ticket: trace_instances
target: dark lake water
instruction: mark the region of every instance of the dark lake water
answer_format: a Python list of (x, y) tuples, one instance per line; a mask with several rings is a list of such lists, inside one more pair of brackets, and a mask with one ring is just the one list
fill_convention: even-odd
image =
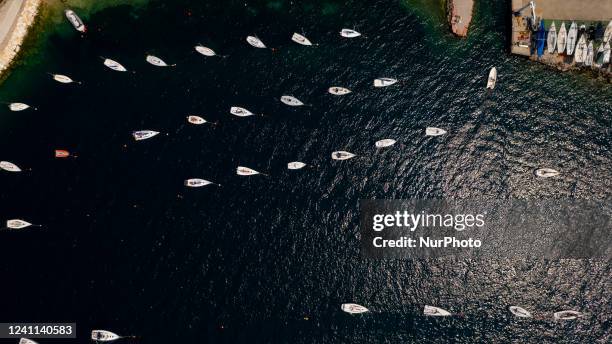
[[(21, 101), (37, 106), (39, 110), (15, 113), (0, 109), (0, 158), (32, 170), (19, 174), (0, 173), (0, 219), (23, 218), (44, 225), (44, 229), (0, 233), (2, 288), (2, 321), (77, 321), (81, 343), (92, 327), (141, 336), (140, 343), (254, 342), (293, 343), (553, 342), (588, 343), (611, 341), (610, 263), (596, 260), (543, 261), (531, 256), (520, 260), (479, 261), (447, 259), (423, 261), (365, 259), (359, 255), (359, 199), (494, 197), (608, 199), (612, 194), (611, 86), (585, 75), (562, 73), (508, 54), (508, 4), (504, 1), (479, 1), (468, 40), (453, 39), (436, 9), (417, 1), (293, 1), (154, 1), (138, 6), (113, 6), (85, 15), (90, 32), (82, 38), (62, 20), (0, 87), (0, 101)], [(438, 320), (421, 316), (424, 304), (436, 305), (459, 315)], [(183, 180), (197, 176), (223, 184), (222, 188), (185, 189)], [(588, 314), (583, 320), (553, 322), (552, 312), (571, 308)], [(354, 317), (339, 311), (342, 302), (359, 302), (372, 310), (369, 314)], [(104, 68), (100, 55), (114, 59), (136, 73), (117, 73)], [(561, 178), (535, 179), (533, 169), (543, 166), (562, 170)], [(278, 101), (282, 94), (292, 94), (312, 106), (291, 109)], [(515, 319), (506, 308), (514, 303), (531, 310), (535, 319)], [(132, 130), (155, 129), (164, 133), (147, 141), (133, 142)], [(80, 85), (62, 85), (52, 81), (46, 72), (62, 73), (84, 82)], [(218, 126), (185, 126), (186, 114), (199, 114)], [(228, 113), (233, 104), (268, 116), (237, 118)], [(371, 80), (383, 76), (400, 79), (399, 85), (374, 90)], [(178, 66), (161, 70), (144, 62), (150, 53)], [(319, 46), (305, 48), (290, 41), (292, 32), (301, 32)], [(248, 166), (271, 176), (239, 177), (234, 173), (237, 165)], [(200, 42), (227, 58), (204, 58), (192, 49)], [(494, 92), (485, 92), (487, 73), (495, 65), (500, 72)], [(349, 150), (360, 157), (340, 163), (329, 158), (334, 150)], [(254, 33), (275, 51), (251, 48), (244, 39)], [(357, 29), (366, 37), (346, 41), (337, 34), (344, 27)], [(354, 93), (338, 98), (325, 92), (332, 84), (351, 88)], [(423, 136), (425, 126), (445, 128), (449, 134), (435, 139)], [(399, 142), (393, 148), (376, 151), (374, 141), (392, 137)], [(53, 159), (53, 149), (67, 149), (79, 155), (77, 159)], [(289, 172), (285, 163), (300, 160), (317, 167)]]

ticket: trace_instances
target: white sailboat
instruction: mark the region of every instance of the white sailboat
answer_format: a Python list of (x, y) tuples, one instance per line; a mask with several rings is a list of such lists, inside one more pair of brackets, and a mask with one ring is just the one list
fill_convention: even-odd
[(546, 178), (554, 177), (559, 175), (561, 173), (560, 172), (554, 169), (550, 168), (540, 168), (535, 170), (535, 175), (539, 177)]
[(236, 172), (237, 170), (237, 175), (244, 176), (248, 176), (260, 174), (265, 175), (265, 174), (259, 172), (253, 169), (246, 167), (242, 166), (238, 166)]
[(11, 111), (16, 111), (14, 112), (21, 111), (25, 110), (31, 107), (27, 104), (23, 103), (16, 102), (18, 103), (10, 103), (8, 106)]
[(134, 131), (132, 134), (135, 140), (138, 141), (145, 140), (153, 137), (159, 134), (159, 132), (158, 131), (148, 130), (140, 130), (138, 131)]
[(574, 60), (575, 63), (584, 63), (586, 59), (587, 53), (587, 49), (586, 34), (583, 34), (578, 41), (575, 51)]
[(292, 41), (293, 41), (299, 44), (307, 46), (312, 46), (312, 44), (310, 40), (309, 40), (304, 36), (300, 34), (296, 33), (295, 32), (292, 36)]
[(425, 304), (423, 312), (425, 316), (449, 316), (452, 314), (451, 313), (443, 309), (437, 307), (426, 305)]
[(604, 66), (605, 64), (610, 63), (611, 51), (610, 41), (609, 43), (608, 41), (604, 46), (603, 61)]
[(65, 75), (59, 74), (50, 74), (54, 80), (59, 82), (60, 83), (67, 84), (74, 83), (75, 81), (69, 77)]
[(124, 72), (128, 71), (127, 70), (124, 66), (119, 63), (118, 62), (108, 58), (104, 58), (103, 64), (109, 68), (115, 71)]
[(376, 142), (375, 145), (378, 148), (382, 148), (391, 146), (395, 144), (396, 142), (396, 140), (392, 139), (383, 139)]
[(186, 180), (185, 179), (184, 185), (188, 187), (196, 188), (201, 187), (213, 184), (213, 185), (222, 186), (219, 184), (217, 184), (207, 180), (199, 178), (191, 178)]
[(345, 304), (341, 304), (341, 310), (347, 313), (352, 314), (360, 314), (364, 313), (369, 312), (369, 309), (365, 307), (358, 304), (352, 303), (343, 303)]
[(491, 90), (495, 88), (497, 77), (497, 71), (495, 67), (494, 67), (490, 70), (489, 75), (487, 80), (487, 84), (486, 88)]
[(295, 97), (287, 95), (283, 95), (280, 99), (283, 103), (289, 106), (302, 106), (305, 104), (304, 103)]
[(532, 317), (532, 314), (528, 311), (521, 307), (517, 306), (510, 306), (509, 309), (512, 314), (518, 317), (527, 318), (528, 318)]
[(556, 49), (557, 39), (557, 35), (555, 23), (553, 22), (550, 27), (549, 30), (547, 37), (547, 45), (548, 53), (553, 54)]
[(33, 226), (33, 224), (24, 220), (18, 219), (11, 219), (6, 221), (6, 227), (10, 229), (21, 229)]
[(567, 32), (566, 27), (564, 22), (563, 21), (561, 27), (557, 36), (557, 52), (560, 54), (564, 52), (566, 48), (567, 42)]
[(22, 170), (16, 164), (6, 161), (0, 161), (0, 169), (3, 170), (10, 172), (21, 172)]
[(331, 156), (333, 160), (339, 160), (341, 161), (350, 159), (356, 156), (355, 154), (345, 151), (334, 151), (336, 152), (332, 152)]
[(152, 55), (147, 55), (146, 57), (146, 61), (151, 64), (155, 66), (162, 67), (175, 66), (176, 64), (169, 65), (164, 61), (160, 58)]
[(199, 116), (194, 115), (190, 115), (187, 117), (187, 121), (192, 124), (197, 125), (201, 125), (207, 123), (207, 121), (203, 118)]
[(427, 127), (425, 131), (426, 136), (438, 136), (443, 135), (447, 133), (447, 131), (439, 128), (433, 127)]
[(328, 90), (329, 93), (335, 95), (345, 95), (351, 93), (352, 91), (346, 88), (342, 87), (332, 86), (334, 87), (330, 87)]
[(216, 52), (213, 50), (209, 48), (202, 45), (196, 45), (194, 48), (196, 51), (202, 55), (209, 57), (211, 57), (216, 56)]
[(230, 108), (230, 112), (231, 114), (239, 117), (244, 117), (252, 116), (256, 115), (252, 112), (246, 109), (241, 107), (234, 106)]
[(374, 87), (380, 88), (381, 87), (386, 87), (394, 84), (398, 82), (398, 80), (397, 79), (389, 78), (376, 78), (373, 83)]
[(567, 311), (563, 311), (555, 312), (553, 315), (555, 320), (573, 320), (583, 316), (584, 315), (580, 312), (571, 310), (565, 310)]
[(578, 35), (577, 24), (573, 21), (568, 32), (567, 37), (567, 48), (566, 46), (567, 55), (570, 56), (573, 54), (576, 46)]
[(607, 26), (604, 33), (603, 40), (604, 43), (609, 43), (612, 39), (612, 19)]
[(92, 330), (91, 335), (91, 339), (97, 342), (107, 342), (114, 341), (118, 339), (123, 338), (117, 334), (114, 333), (106, 330)]
[(348, 29), (344, 28), (346, 29), (342, 29), (340, 33), (341, 36), (347, 38), (353, 38), (361, 36), (361, 33), (358, 32), (354, 30)]
[(252, 46), (256, 48), (261, 48), (259, 49), (267, 48), (265, 44), (258, 38), (254, 36), (248, 36), (246, 39), (247, 42)]
[(85, 33), (87, 29), (80, 17), (73, 11), (71, 9), (67, 9), (63, 12), (68, 20), (76, 30), (80, 32)]
[(594, 52), (593, 41), (590, 41), (587, 48), (587, 53), (586, 57), (585, 62), (584, 61), (585, 66), (591, 66), (593, 65), (594, 57)]
[(300, 169), (306, 166), (306, 164), (302, 162), (296, 161), (294, 162), (289, 162), (287, 166), (288, 169), (291, 170), (295, 170)]

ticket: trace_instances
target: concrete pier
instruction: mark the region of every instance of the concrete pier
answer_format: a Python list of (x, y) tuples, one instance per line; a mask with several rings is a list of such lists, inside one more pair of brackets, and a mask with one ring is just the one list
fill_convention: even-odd
[(447, 0), (447, 13), (452, 32), (459, 37), (466, 37), (468, 33), (468, 29), (472, 18), (472, 14), (474, 2), (473, 0)]

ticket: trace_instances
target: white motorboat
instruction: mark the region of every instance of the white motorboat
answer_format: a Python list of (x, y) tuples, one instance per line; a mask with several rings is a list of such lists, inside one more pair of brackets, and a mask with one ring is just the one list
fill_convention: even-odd
[(351, 29), (345, 29), (342, 29), (340, 33), (341, 36), (347, 38), (353, 38), (361, 36), (361, 33)]
[(261, 49), (266, 48), (266, 45), (258, 38), (254, 36), (248, 36), (246, 39), (248, 43), (252, 46), (256, 48), (260, 48)]
[(555, 312), (553, 315), (555, 320), (573, 320), (581, 317), (584, 315), (580, 312), (571, 310), (565, 310), (567, 311), (563, 311)]
[(138, 141), (149, 139), (159, 134), (159, 132), (158, 131), (148, 130), (141, 130), (137, 131), (134, 131), (132, 134), (135, 140)]
[(554, 53), (557, 47), (557, 35), (555, 23), (553, 22), (550, 27), (548, 32), (547, 39), (547, 49), (550, 54)]
[(230, 108), (230, 112), (231, 114), (239, 117), (243, 117), (254, 116), (255, 114), (244, 108), (235, 106)]
[(312, 44), (310, 40), (309, 40), (304, 36), (300, 34), (296, 33), (295, 32), (292, 36), (292, 41), (293, 41), (299, 44), (307, 46), (312, 46)]
[(496, 67), (494, 67), (490, 70), (489, 74), (486, 88), (491, 90), (495, 88), (497, 77), (497, 72)]
[(10, 172), (20, 172), (22, 171), (16, 164), (6, 161), (0, 161), (0, 169)]
[(377, 141), (374, 145), (378, 148), (388, 147), (394, 145), (396, 142), (396, 140), (390, 139), (384, 139)]
[(341, 310), (347, 313), (352, 314), (360, 314), (364, 313), (369, 312), (369, 309), (365, 307), (358, 304), (350, 303), (343, 303), (345, 304), (341, 304)]
[(22, 229), (32, 226), (34, 225), (24, 220), (18, 219), (11, 219), (6, 221), (6, 227), (10, 229)]
[(283, 103), (289, 106), (302, 106), (305, 104), (304, 103), (295, 97), (287, 95), (283, 95), (280, 99)]
[(199, 116), (194, 115), (190, 115), (187, 117), (187, 121), (192, 124), (197, 125), (201, 125), (207, 123), (207, 121), (203, 118)]
[(557, 52), (560, 54), (564, 52), (566, 48), (567, 42), (567, 32), (566, 27), (564, 22), (563, 21), (561, 27), (559, 30), (557, 37)]
[(518, 317), (527, 318), (528, 318), (532, 317), (532, 314), (528, 311), (521, 307), (517, 306), (510, 306), (509, 309), (512, 314)]
[(335, 95), (345, 95), (351, 93), (352, 91), (346, 88), (342, 87), (332, 86), (334, 87), (330, 87), (328, 90), (329, 93)]
[(11, 111), (16, 111), (14, 112), (21, 111), (25, 110), (29, 108), (30, 108), (30, 106), (24, 103), (10, 103), (8, 106)]
[(115, 333), (105, 330), (92, 330), (91, 335), (91, 339), (97, 342), (107, 342), (114, 341), (118, 339), (123, 338), (122, 337)]
[(197, 52), (205, 56), (210, 57), (216, 56), (216, 52), (213, 50), (207, 47), (200, 45), (198, 45), (194, 47)]
[(201, 187), (212, 184), (215, 185), (220, 186), (220, 184), (217, 184), (207, 180), (198, 178), (193, 178), (185, 180), (184, 185), (188, 187), (196, 188)]
[(289, 162), (287, 166), (288, 169), (291, 170), (295, 170), (300, 169), (306, 166), (306, 164), (302, 162), (296, 161), (294, 162)]
[(65, 15), (68, 20), (76, 30), (80, 32), (85, 33), (87, 30), (85, 25), (81, 19), (75, 12), (70, 9), (66, 9), (64, 12)]
[(345, 151), (334, 151), (336, 152), (332, 152), (331, 156), (333, 160), (347, 160), (352, 158), (356, 156), (355, 154)]
[(260, 174), (264, 174), (253, 169), (246, 167), (242, 166), (238, 166), (237, 169), (237, 175), (244, 176), (248, 176)]
[(398, 82), (398, 80), (397, 79), (389, 78), (378, 78), (373, 81), (374, 87), (378, 87), (378, 88), (382, 87), (386, 87), (394, 84)]
[(588, 50), (586, 39), (586, 34), (583, 34), (578, 41), (575, 51), (574, 60), (575, 63), (584, 63), (586, 59), (587, 53), (587, 48)]
[(119, 63), (118, 62), (108, 58), (105, 58), (103, 62), (104, 65), (111, 69), (115, 71), (124, 72), (128, 71), (127, 70), (124, 66)]
[(425, 131), (426, 136), (438, 136), (443, 135), (447, 133), (447, 131), (439, 128), (433, 127), (427, 127)]
[(535, 175), (539, 177), (546, 178), (554, 177), (559, 175), (561, 173), (560, 172), (551, 168), (540, 168), (535, 170)]
[(574, 52), (576, 46), (578, 35), (577, 23), (573, 22), (572, 23), (568, 32), (567, 36), (567, 40), (566, 55), (571, 56)]
[(452, 314), (451, 313), (443, 309), (437, 307), (426, 305), (425, 304), (423, 312), (425, 316), (449, 316)]
[(35, 341), (27, 338), (20, 338), (19, 343), (20, 344), (37, 344), (39, 343)]

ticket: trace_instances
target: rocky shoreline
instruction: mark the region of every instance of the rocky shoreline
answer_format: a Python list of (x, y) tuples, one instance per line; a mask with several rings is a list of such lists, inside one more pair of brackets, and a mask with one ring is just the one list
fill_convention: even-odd
[[(0, 49), (0, 76), (8, 69), (18, 54), (30, 28), (34, 23), (39, 12), (42, 1), (40, 0), (24, 0), (18, 13), (16, 14), (17, 18), (7, 18), (2, 18), (3, 23), (0, 25), (12, 25)], [(8, 6), (6, 1), (0, 6)], [(11, 1), (19, 1), (17, 0), (8, 0)]]

